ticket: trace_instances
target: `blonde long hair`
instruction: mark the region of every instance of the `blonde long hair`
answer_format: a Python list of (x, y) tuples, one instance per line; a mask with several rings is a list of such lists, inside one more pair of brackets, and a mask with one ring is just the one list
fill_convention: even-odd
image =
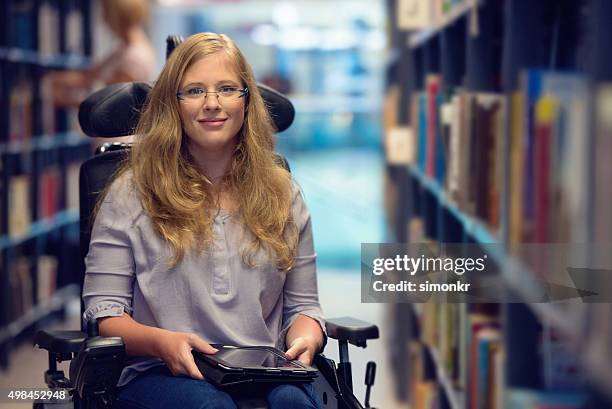
[(150, 10), (150, 0), (103, 0), (101, 3), (104, 17), (110, 28), (114, 31), (118, 33), (126, 32), (131, 28), (135, 26), (142, 26), (146, 24), (149, 18)]
[(274, 257), (277, 267), (287, 271), (293, 266), (297, 245), (298, 231), (292, 217), (292, 186), (290, 173), (276, 163), (274, 151), (274, 132), (268, 112), (257, 87), (251, 67), (233, 41), (224, 34), (200, 33), (189, 37), (173, 51), (150, 93), (135, 133), (143, 137), (133, 146), (130, 158), (125, 167), (133, 171), (133, 179), (144, 209), (151, 218), (155, 229), (171, 246), (175, 254), (169, 264), (174, 266), (182, 260), (187, 250), (204, 251), (212, 245), (212, 224), (217, 205), (212, 192), (189, 154), (181, 123), (176, 95), (186, 70), (199, 59), (218, 52), (225, 53), (240, 79), (249, 90), (245, 105), (244, 123), (238, 134), (237, 145), (229, 173), (223, 181), (237, 207), (235, 214), (250, 234), (248, 244), (241, 249), (242, 261), (253, 267), (257, 252), (264, 250), (269, 257)]

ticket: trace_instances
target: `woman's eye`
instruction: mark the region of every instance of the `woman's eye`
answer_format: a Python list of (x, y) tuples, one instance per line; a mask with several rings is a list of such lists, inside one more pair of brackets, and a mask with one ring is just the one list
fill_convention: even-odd
[(191, 88), (186, 91), (187, 94), (190, 95), (200, 95), (204, 93), (206, 91), (202, 88), (197, 87), (195, 88)]
[(219, 92), (224, 93), (234, 93), (236, 90), (237, 92), (237, 87), (229, 86), (224, 86), (219, 89)]

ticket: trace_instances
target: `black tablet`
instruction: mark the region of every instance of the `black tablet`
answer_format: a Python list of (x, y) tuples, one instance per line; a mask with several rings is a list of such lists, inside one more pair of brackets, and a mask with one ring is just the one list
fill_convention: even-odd
[(231, 346), (214, 344), (214, 347), (218, 349), (218, 353), (211, 355), (196, 351), (192, 351), (197, 365), (206, 378), (217, 384), (223, 384), (244, 382), (295, 381), (312, 381), (319, 372), (314, 368), (307, 366), (296, 360), (289, 360), (282, 351), (275, 348), (263, 346)]

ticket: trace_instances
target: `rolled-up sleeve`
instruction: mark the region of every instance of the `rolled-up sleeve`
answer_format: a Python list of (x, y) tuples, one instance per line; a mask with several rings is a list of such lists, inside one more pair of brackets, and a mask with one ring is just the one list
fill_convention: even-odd
[(121, 206), (120, 191), (113, 185), (101, 205), (95, 220), (91, 235), (89, 251), (85, 259), (86, 269), (83, 290), (83, 300), (86, 307), (82, 318), (86, 321), (111, 316), (121, 316), (124, 312), (131, 313), (135, 264), (129, 236), (129, 230), (132, 224), (127, 212)]
[(286, 336), (289, 329), (295, 320), (300, 314), (310, 317), (319, 323), (324, 334), (325, 344), (327, 340), (324, 317), (319, 301), (317, 284), (316, 255), (314, 248), (311, 221), (310, 215), (298, 187), (294, 185), (295, 190), (293, 206), (293, 216), (299, 231), (299, 239), (294, 267), (287, 274), (284, 287), (283, 320), (279, 341), (281, 346), (287, 347), (286, 342)]

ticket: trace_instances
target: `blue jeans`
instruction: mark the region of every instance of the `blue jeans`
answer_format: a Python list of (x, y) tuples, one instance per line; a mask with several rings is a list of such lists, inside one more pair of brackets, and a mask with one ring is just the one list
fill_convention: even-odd
[[(226, 391), (219, 389), (207, 381), (198, 380), (182, 376), (173, 376), (166, 366), (158, 366), (142, 373), (120, 389), (113, 408), (118, 409), (167, 409), (171, 408), (192, 409), (236, 409), (237, 407), (232, 398)], [(321, 406), (311, 383), (302, 384), (272, 384), (257, 388), (261, 392), (258, 396), (266, 396), (269, 409), (319, 409)]]

